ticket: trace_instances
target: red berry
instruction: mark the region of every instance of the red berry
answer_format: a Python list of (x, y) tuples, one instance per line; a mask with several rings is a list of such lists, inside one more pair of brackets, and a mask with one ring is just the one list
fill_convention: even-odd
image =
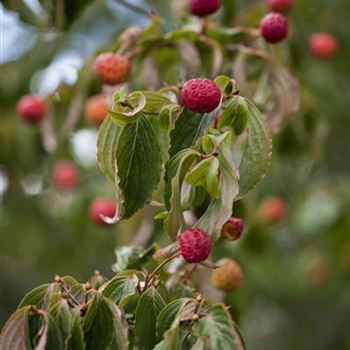
[(282, 198), (275, 196), (269, 196), (262, 200), (259, 205), (257, 211), (258, 218), (265, 223), (270, 224), (275, 223), (284, 219), (286, 215), (288, 210), (287, 206), (285, 202)]
[(126, 81), (129, 75), (131, 67), (129, 59), (121, 55), (110, 52), (106, 52), (101, 54), (96, 58), (94, 68), (96, 74), (99, 78), (104, 84), (113, 85), (122, 83)]
[(107, 117), (108, 113), (105, 97), (102, 95), (97, 95), (90, 97), (87, 101), (85, 107), (85, 113), (88, 120), (93, 123), (98, 125), (102, 123), (105, 118)]
[(90, 205), (89, 211), (91, 220), (97, 224), (105, 226), (110, 226), (102, 219), (101, 215), (103, 216), (110, 217), (110, 218), (114, 217), (116, 210), (116, 206), (113, 200), (107, 198), (99, 197), (94, 200)]
[(274, 44), (279, 42), (285, 39), (288, 35), (288, 21), (284, 16), (279, 13), (268, 13), (262, 20), (260, 26), (260, 31), (263, 38), (268, 42)]
[(182, 233), (179, 237), (179, 241), (180, 249), (181, 254), (186, 261), (190, 263), (196, 263), (201, 262), (207, 259), (210, 253), (211, 249), (211, 242), (210, 238), (208, 234), (202, 230), (198, 228), (191, 228), (193, 229), (188, 229)]
[(55, 186), (61, 189), (70, 189), (74, 188), (78, 181), (79, 175), (78, 176), (78, 171), (76, 165), (70, 161), (64, 160), (62, 160), (57, 163), (53, 171), (52, 177), (54, 182)]
[(181, 90), (180, 96), (182, 104), (187, 108), (194, 112), (201, 113), (208, 113), (212, 111), (220, 104), (221, 98), (221, 92), (219, 88), (215, 82), (209, 79), (203, 78), (196, 78), (188, 81), (184, 84)]
[(221, 0), (190, 0), (190, 9), (192, 14), (200, 17), (204, 17), (214, 13), (218, 10), (221, 4)]
[(313, 55), (318, 58), (325, 58), (323, 59), (331, 58), (337, 52), (338, 48), (338, 42), (336, 38), (332, 35), (328, 33), (315, 33), (310, 37), (309, 42), (309, 44), (310, 50)]
[(239, 239), (243, 231), (244, 225), (243, 219), (232, 217), (222, 226), (221, 233), (221, 235), (225, 238), (232, 241)]
[(266, 4), (268, 8), (272, 11), (284, 13), (284, 12), (288, 12), (292, 8), (294, 4), (294, 0), (266, 0)]
[(37, 96), (29, 95), (25, 95), (20, 98), (17, 104), (16, 108), (17, 112), (25, 121), (33, 124), (37, 124), (41, 122), (46, 116), (47, 112), (47, 107), (45, 101), (41, 98)]

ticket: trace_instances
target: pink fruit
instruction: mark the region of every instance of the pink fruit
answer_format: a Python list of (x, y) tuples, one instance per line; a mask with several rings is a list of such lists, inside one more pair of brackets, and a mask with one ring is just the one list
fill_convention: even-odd
[(201, 113), (208, 113), (212, 111), (220, 104), (221, 98), (221, 92), (219, 88), (215, 82), (209, 79), (203, 78), (196, 78), (188, 81), (184, 84), (181, 90), (180, 96), (182, 104), (187, 108), (194, 112)]
[(190, 9), (192, 14), (200, 17), (204, 17), (210, 15), (214, 13), (219, 9), (221, 4), (221, 0), (191, 0), (189, 1)]
[(16, 109), (17, 113), (21, 116), (24, 121), (34, 124), (40, 123), (46, 116), (47, 112), (47, 106), (44, 100), (37, 96), (29, 95), (25, 95), (20, 98), (17, 104)]
[(78, 181), (79, 175), (78, 176), (78, 171), (76, 166), (73, 162), (65, 160), (62, 160), (57, 163), (53, 171), (52, 177), (53, 179), (54, 185), (60, 189), (71, 189), (75, 187)]
[(196, 263), (201, 262), (207, 259), (210, 253), (211, 249), (211, 242), (210, 238), (208, 234), (202, 230), (198, 228), (191, 228), (193, 229), (188, 229), (182, 233), (179, 237), (179, 241), (180, 249), (181, 254), (186, 261), (190, 263)]
[(330, 58), (334, 56), (338, 49), (338, 42), (336, 38), (332, 35), (328, 33), (315, 33), (310, 37), (309, 42), (309, 47), (311, 52), (315, 57), (319, 58), (326, 59)]
[(266, 4), (267, 6), (271, 11), (284, 13), (290, 11), (294, 4), (294, 0), (266, 0)]
[(239, 239), (243, 231), (244, 225), (243, 219), (232, 217), (222, 226), (221, 233), (221, 235), (225, 238), (232, 241)]
[(260, 24), (260, 31), (263, 38), (268, 42), (274, 44), (279, 42), (285, 39), (288, 35), (288, 21), (284, 16), (279, 13), (272, 12), (266, 15), (262, 20)]
[(116, 206), (113, 200), (112, 200), (108, 198), (99, 197), (94, 200), (90, 205), (89, 211), (90, 217), (92, 221), (99, 225), (106, 226), (110, 225), (102, 219), (101, 215), (103, 216), (110, 217), (110, 218), (114, 217), (116, 210)]
[(287, 205), (283, 199), (277, 196), (270, 196), (263, 199), (260, 203), (257, 210), (257, 215), (260, 220), (265, 223), (270, 224), (278, 222), (285, 218), (287, 213), (288, 209)]
[(103, 122), (103, 120), (107, 117), (108, 113), (105, 97), (102, 95), (97, 95), (90, 97), (87, 101), (85, 107), (85, 113), (88, 120), (94, 124), (99, 125)]
[(111, 52), (107, 52), (101, 54), (96, 58), (94, 66), (95, 72), (97, 76), (98, 76), (102, 83), (106, 84), (111, 85), (119, 84), (125, 82), (128, 78), (130, 72), (131, 66), (128, 58)]

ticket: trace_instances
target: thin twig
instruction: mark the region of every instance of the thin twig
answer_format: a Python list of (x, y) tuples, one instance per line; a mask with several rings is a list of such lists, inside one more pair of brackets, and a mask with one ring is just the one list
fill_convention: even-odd
[(116, 0), (114, 1), (125, 7), (139, 14), (140, 15), (145, 16), (149, 18), (150, 16), (151, 11), (149, 11), (142, 7), (138, 5), (132, 4), (125, 0)]

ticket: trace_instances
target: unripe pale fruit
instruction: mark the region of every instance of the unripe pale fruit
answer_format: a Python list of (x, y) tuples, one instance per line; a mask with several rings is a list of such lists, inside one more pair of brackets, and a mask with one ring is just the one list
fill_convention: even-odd
[(180, 234), (179, 238), (179, 242), (180, 250), (181, 254), (186, 261), (190, 263), (196, 263), (201, 262), (206, 260), (210, 254), (211, 248), (211, 242), (210, 238), (208, 234), (202, 230), (198, 228), (191, 228), (193, 229), (188, 229)]
[(292, 9), (292, 8), (294, 4), (294, 0), (266, 0), (266, 4), (267, 6), (271, 11), (284, 13), (287, 12)]
[(188, 81), (184, 84), (181, 90), (180, 96), (182, 104), (187, 108), (194, 112), (201, 113), (208, 113), (214, 110), (220, 104), (221, 98), (221, 92), (219, 88), (215, 82), (209, 79), (203, 78), (196, 78)]
[(257, 215), (259, 219), (263, 222), (267, 224), (272, 224), (280, 221), (285, 218), (288, 210), (287, 204), (285, 202), (282, 198), (275, 196), (270, 196), (263, 199), (260, 203), (257, 210)]
[(18, 115), (25, 121), (33, 124), (37, 124), (41, 122), (45, 118), (47, 114), (47, 106), (45, 101), (41, 98), (37, 96), (29, 95), (25, 95), (20, 98), (17, 104), (16, 109)]
[(103, 122), (103, 120), (107, 117), (108, 113), (105, 96), (101, 95), (97, 95), (90, 97), (87, 101), (85, 107), (85, 113), (88, 120), (94, 124), (99, 125)]
[(273, 12), (268, 14), (263, 18), (261, 22), (260, 27), (261, 36), (268, 42), (274, 44), (280, 42), (285, 39), (288, 35), (288, 21), (282, 14)]
[(113, 85), (123, 83), (128, 79), (131, 67), (130, 62), (128, 58), (111, 52), (107, 52), (101, 54), (96, 58), (94, 66), (95, 72), (98, 77), (102, 83), (109, 85)]
[(191, 0), (189, 1), (190, 9), (192, 14), (200, 17), (204, 17), (210, 15), (214, 13), (219, 9), (221, 4), (221, 0)]
[(53, 171), (52, 178), (54, 183), (57, 188), (67, 190), (67, 189), (71, 189), (75, 187), (79, 179), (78, 170), (76, 166), (73, 162), (66, 160), (62, 160), (57, 163)]
[(99, 197), (94, 200), (90, 205), (89, 211), (90, 217), (92, 221), (99, 225), (106, 226), (110, 226), (102, 219), (101, 215), (103, 216), (110, 217), (110, 218), (114, 217), (116, 210), (116, 206), (113, 200), (112, 200), (108, 198)]
[(328, 33), (315, 33), (310, 37), (309, 42), (309, 47), (311, 52), (315, 57), (323, 59), (328, 59), (334, 56), (338, 49), (338, 43), (336, 38), (332, 35)]
[(222, 226), (221, 233), (221, 235), (225, 238), (232, 241), (239, 239), (243, 231), (244, 225), (243, 219), (232, 217)]
[(234, 290), (240, 286), (242, 282), (243, 277), (241, 267), (237, 262), (232, 259), (224, 258), (217, 262), (218, 267), (212, 273), (211, 278), (211, 282), (214, 287), (218, 289), (222, 290), (226, 292), (230, 292)]

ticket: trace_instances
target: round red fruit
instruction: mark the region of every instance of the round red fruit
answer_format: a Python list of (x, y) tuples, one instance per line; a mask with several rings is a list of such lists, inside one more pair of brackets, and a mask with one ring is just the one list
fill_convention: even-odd
[(263, 199), (260, 203), (257, 210), (257, 215), (259, 219), (263, 222), (268, 224), (272, 224), (280, 221), (286, 217), (288, 209), (287, 205), (283, 199), (277, 196), (270, 196)]
[(317, 58), (328, 59), (334, 56), (338, 49), (338, 42), (336, 38), (332, 35), (328, 33), (315, 33), (310, 37), (309, 41), (309, 45), (311, 53)]
[(221, 4), (221, 0), (190, 0), (189, 5), (190, 5), (190, 9), (192, 14), (200, 17), (204, 17), (210, 15), (214, 13), (219, 9)]
[(279, 13), (272, 12), (268, 14), (263, 18), (261, 22), (260, 27), (261, 36), (268, 42), (274, 44), (283, 41), (288, 35), (288, 22), (286, 18)]
[(47, 111), (47, 106), (44, 100), (37, 96), (29, 95), (25, 95), (20, 98), (17, 104), (16, 109), (18, 115), (21, 116), (24, 121), (34, 124), (38, 124), (46, 117)]
[(292, 9), (292, 8), (294, 4), (294, 0), (266, 0), (266, 4), (268, 8), (272, 11), (283, 13), (287, 12)]
[(96, 58), (94, 68), (96, 74), (102, 83), (109, 85), (114, 85), (119, 84), (125, 82), (128, 78), (130, 71), (131, 67), (130, 62), (128, 58), (121, 55), (110, 52), (106, 52), (101, 54)]
[(209, 79), (203, 78), (196, 78), (188, 81), (184, 84), (181, 90), (180, 96), (182, 104), (187, 108), (194, 112), (201, 113), (208, 113), (213, 111), (220, 104), (221, 98), (221, 92), (219, 88), (215, 82)]
[(239, 239), (242, 233), (244, 228), (244, 224), (243, 220), (239, 218), (231, 217), (222, 227), (221, 231), (221, 235), (225, 238), (231, 241), (234, 241)]
[(108, 217), (110, 218), (114, 217), (116, 210), (116, 206), (113, 200), (112, 200), (108, 198), (99, 197), (101, 198), (96, 198), (90, 205), (89, 211), (90, 215), (90, 217), (94, 223), (98, 224), (99, 225), (107, 226), (110, 224), (108, 224), (103, 220), (102, 216)]
[(210, 238), (208, 234), (202, 230), (198, 228), (187, 229), (187, 230), (180, 234), (179, 238), (179, 242), (180, 250), (182, 256), (187, 262), (192, 263), (196, 263), (204, 261), (208, 258), (211, 250), (211, 242)]
[(98, 125), (100, 125), (107, 116), (109, 114), (108, 113), (105, 96), (101, 95), (97, 95), (90, 97), (87, 101), (85, 107), (85, 113), (88, 120), (92, 123)]
[(53, 180), (54, 183), (57, 188), (66, 190), (67, 189), (71, 189), (75, 187), (77, 183), (79, 178), (78, 171), (76, 166), (73, 162), (66, 160), (62, 160), (57, 163), (54, 168), (52, 176)]

